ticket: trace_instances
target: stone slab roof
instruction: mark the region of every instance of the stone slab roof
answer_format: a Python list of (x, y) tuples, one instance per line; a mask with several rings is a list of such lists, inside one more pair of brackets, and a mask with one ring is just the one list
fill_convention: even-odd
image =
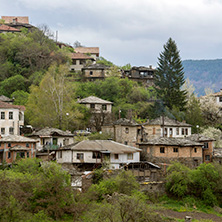
[(2, 24), (4, 25), (0, 25), (0, 31), (13, 32), (20, 32), (20, 30), (13, 27), (7, 26), (9, 25), (6, 25)]
[(23, 106), (10, 104), (6, 102), (0, 101), (0, 108), (7, 109), (18, 109), (24, 111), (25, 109), (25, 107)]
[(117, 125), (128, 126), (139, 126), (139, 124), (138, 124), (133, 120), (127, 119), (125, 118), (121, 118), (119, 119), (113, 123), (113, 125)]
[(83, 70), (92, 70), (90, 69), (95, 70), (101, 70), (108, 69), (111, 67), (101, 64), (93, 64), (88, 66), (83, 68)]
[(99, 54), (99, 47), (78, 47), (74, 49), (76, 52), (83, 53), (98, 54)]
[(131, 153), (139, 152), (142, 150), (140, 149), (120, 143), (110, 140), (85, 140), (78, 143), (70, 144), (71, 145), (64, 146), (58, 150), (63, 150), (69, 149), (79, 151), (96, 151), (112, 153), (118, 154)]
[(217, 157), (222, 158), (222, 148), (214, 148), (213, 155), (215, 157)]
[(11, 99), (3, 95), (0, 96), (0, 101), (5, 102), (13, 102), (13, 99)]
[[(184, 122), (180, 122), (176, 120), (172, 119), (168, 118), (170, 117), (164, 116), (164, 126), (168, 126), (181, 127), (189, 127), (193, 126)], [(163, 117), (161, 117), (163, 116), (159, 117), (155, 119), (148, 121), (145, 123), (143, 124), (146, 125), (163, 125)]]
[(189, 139), (193, 141), (199, 142), (210, 141), (215, 141), (215, 139), (207, 137), (201, 134), (192, 134), (192, 135), (185, 137), (188, 139)]
[(31, 149), (20, 145), (16, 145), (12, 147), (8, 150), (13, 151), (28, 151)]
[(70, 55), (71, 59), (75, 59), (90, 60), (96, 60), (94, 58), (90, 56), (83, 53), (71, 53)]
[(2, 136), (2, 138), (0, 138), (0, 143), (5, 142), (18, 142), (23, 143), (34, 142), (38, 142), (34, 139), (22, 136), (16, 135), (9, 135), (7, 136)]
[(90, 96), (85, 98), (84, 98), (78, 101), (78, 103), (85, 104), (91, 104), (89, 103), (96, 104), (113, 104), (112, 102), (105, 100), (102, 99), (95, 96)]
[(172, 146), (179, 146), (183, 147), (192, 146), (202, 146), (203, 144), (183, 138), (176, 138), (162, 137), (158, 137), (160, 138), (153, 139), (149, 139), (149, 140), (145, 142), (139, 143), (141, 145), (155, 145)]
[(36, 132), (34, 132), (30, 135), (29, 135), (30, 137), (34, 136), (43, 137), (50, 137), (54, 135), (55, 134), (59, 136), (65, 136), (72, 137), (75, 135), (71, 133), (66, 131), (61, 130), (56, 128), (51, 128), (47, 127), (45, 128), (44, 128)]

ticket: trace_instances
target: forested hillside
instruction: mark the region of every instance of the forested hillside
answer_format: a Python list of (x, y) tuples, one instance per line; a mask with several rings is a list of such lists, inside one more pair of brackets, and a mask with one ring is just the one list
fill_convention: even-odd
[(195, 92), (198, 93), (198, 96), (206, 94), (204, 92), (205, 87), (206, 88), (211, 88), (215, 92), (219, 91), (222, 86), (222, 59), (217, 59), (215, 60), (184, 60), (183, 63), (185, 74), (185, 78), (189, 78), (191, 82), (194, 86), (195, 88)]

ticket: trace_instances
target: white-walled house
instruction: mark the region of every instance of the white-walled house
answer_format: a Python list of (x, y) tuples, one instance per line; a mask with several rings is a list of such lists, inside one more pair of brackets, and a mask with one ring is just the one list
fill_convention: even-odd
[(109, 140), (85, 140), (80, 142), (61, 147), (56, 152), (56, 159), (58, 163), (69, 163), (78, 165), (87, 164), (91, 164), (92, 167), (97, 164), (101, 164), (101, 163), (105, 162), (109, 164), (110, 168), (115, 169), (119, 169), (121, 165), (123, 165), (132, 162), (140, 162), (140, 149), (119, 143)]
[(24, 115), (25, 107), (23, 106), (9, 104), (8, 102), (4, 102), (0, 101), (0, 133), (2, 136), (15, 135), (20, 135), (20, 127), (24, 125)]
[(30, 135), (28, 136), (30, 137), (37, 140), (37, 150), (41, 150), (45, 148), (47, 150), (54, 150), (58, 149), (58, 148), (66, 145), (71, 144), (74, 142), (74, 134), (71, 133), (67, 131), (63, 131), (59, 129), (46, 127), (46, 128), (40, 130), (36, 132), (34, 132)]
[(144, 129), (147, 135), (147, 138), (169, 137), (178, 138), (183, 138), (191, 135), (191, 129), (192, 125), (188, 124), (185, 122), (180, 122), (176, 120), (172, 119), (169, 118), (165, 116), (162, 116), (155, 119), (148, 121), (147, 122), (143, 124)]

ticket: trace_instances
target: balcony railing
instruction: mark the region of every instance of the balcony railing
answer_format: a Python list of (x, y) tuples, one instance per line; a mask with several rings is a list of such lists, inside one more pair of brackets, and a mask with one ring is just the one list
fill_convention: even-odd
[(58, 145), (44, 145), (43, 148), (45, 150), (58, 150), (60, 146)]

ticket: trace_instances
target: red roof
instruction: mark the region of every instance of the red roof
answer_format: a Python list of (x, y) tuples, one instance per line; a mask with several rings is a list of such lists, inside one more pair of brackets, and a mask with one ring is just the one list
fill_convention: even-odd
[(71, 59), (83, 59), (88, 60), (86, 59), (94, 60), (94, 58), (92, 58), (92, 57), (82, 53), (72, 53), (71, 55)]
[(0, 31), (7, 31), (16, 32), (20, 32), (20, 30), (9, 26), (2, 24), (4, 25), (0, 25)]
[(13, 108), (14, 109), (18, 109), (24, 111), (25, 111), (25, 106), (17, 105), (10, 104), (5, 102), (0, 101), (0, 108), (7, 109)]

